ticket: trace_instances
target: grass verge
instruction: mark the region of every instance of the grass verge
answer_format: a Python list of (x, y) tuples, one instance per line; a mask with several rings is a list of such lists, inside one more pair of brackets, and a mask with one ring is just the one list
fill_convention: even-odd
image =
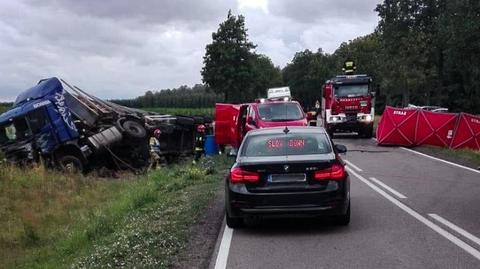
[(213, 169), (207, 169), (187, 164), (173, 166), (152, 172), (145, 176), (138, 177), (128, 176), (122, 179), (103, 179), (79, 176), (66, 176), (38, 167), (31, 169), (22, 169), (4, 165), (0, 169), (0, 258), (0, 268), (66, 268), (144, 267), (167, 268), (171, 263), (174, 256), (183, 248), (188, 236), (188, 229), (211, 199), (229, 165), (229, 160), (219, 157), (214, 159)]
[(452, 149), (440, 147), (432, 146), (421, 146), (415, 148), (415, 150), (438, 157), (456, 163), (462, 164), (476, 169), (480, 168), (480, 151), (477, 151), (469, 149)]
[(214, 112), (214, 108), (169, 108), (158, 107), (154, 108), (142, 108), (142, 111), (143, 110), (165, 114), (179, 115), (188, 116), (208, 116), (213, 117)]

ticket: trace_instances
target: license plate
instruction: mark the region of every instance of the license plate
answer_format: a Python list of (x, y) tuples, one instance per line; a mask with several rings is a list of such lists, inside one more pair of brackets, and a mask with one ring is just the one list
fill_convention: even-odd
[(279, 183), (298, 182), (305, 182), (306, 180), (306, 175), (303, 173), (293, 173), (291, 174), (272, 174), (268, 176), (268, 182), (271, 183)]

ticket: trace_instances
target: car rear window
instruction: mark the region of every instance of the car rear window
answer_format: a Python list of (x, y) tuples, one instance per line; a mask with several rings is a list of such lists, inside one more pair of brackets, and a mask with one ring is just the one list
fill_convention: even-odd
[(330, 153), (332, 150), (330, 144), (326, 135), (319, 133), (296, 133), (294, 134), (267, 134), (248, 136), (242, 148), (242, 156), (249, 157), (273, 156), (292, 155), (300, 155), (323, 154)]

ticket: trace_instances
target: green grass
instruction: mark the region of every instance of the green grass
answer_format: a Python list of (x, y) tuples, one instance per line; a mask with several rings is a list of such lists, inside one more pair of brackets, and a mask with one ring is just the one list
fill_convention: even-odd
[(452, 149), (440, 147), (432, 146), (421, 146), (426, 149), (434, 155), (456, 162), (460, 161), (466, 162), (476, 167), (480, 167), (480, 151), (473, 150), (469, 149)]
[(103, 268), (111, 266), (116, 267), (144, 267), (167, 268), (176, 254), (184, 247), (188, 234), (188, 229), (212, 198), (213, 193), (221, 186), (220, 182), (230, 160), (219, 157), (214, 160), (215, 170), (208, 174), (205, 169), (187, 164), (173, 166), (154, 171), (144, 176), (125, 176), (121, 179), (104, 179), (80, 176), (67, 176), (38, 167), (23, 169), (6, 165), (0, 166), (0, 256), (0, 268), (61, 268), (74, 267)]
[(214, 108), (169, 108), (157, 107), (155, 108), (142, 108), (142, 111), (143, 110), (160, 113), (165, 114), (179, 115), (188, 116), (209, 116), (213, 117), (214, 112)]

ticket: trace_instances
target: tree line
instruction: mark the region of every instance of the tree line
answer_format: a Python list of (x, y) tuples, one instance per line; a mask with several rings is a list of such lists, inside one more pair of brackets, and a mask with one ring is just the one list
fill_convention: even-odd
[(218, 94), (209, 89), (205, 85), (197, 84), (192, 87), (185, 86), (185, 85), (178, 88), (168, 89), (164, 89), (157, 91), (148, 91), (143, 95), (134, 99), (126, 99), (110, 100), (116, 103), (130, 107), (143, 108), (165, 107), (170, 108), (202, 108), (213, 107), (218, 102), (222, 102), (224, 98), (222, 94)]
[(385, 105), (405, 106), (411, 103), (419, 105), (437, 105), (447, 107), (452, 111), (463, 111), (473, 113), (480, 113), (480, 1), (468, 0), (386, 0), (375, 7), (380, 19), (374, 33), (342, 43), (333, 54), (326, 53), (320, 48), (316, 51), (305, 50), (296, 53), (291, 61), (282, 69), (272, 63), (268, 56), (255, 52), (256, 45), (249, 40), (244, 17), (240, 15), (236, 16), (229, 12), (226, 19), (212, 35), (212, 42), (206, 46), (203, 68), (201, 72), (204, 85), (197, 85), (190, 89), (184, 86), (177, 89), (147, 93), (134, 100), (139, 106), (194, 107), (211, 107), (218, 101), (238, 103), (251, 101), (255, 98), (266, 96), (266, 88), (285, 85), (290, 86), (293, 96), (307, 108), (314, 105), (315, 101), (321, 99), (321, 89), (324, 82), (340, 72), (345, 60), (350, 59), (356, 61), (357, 73), (364, 73), (372, 76), (374, 89), (381, 94), (377, 96), (377, 109), (381, 111)]

